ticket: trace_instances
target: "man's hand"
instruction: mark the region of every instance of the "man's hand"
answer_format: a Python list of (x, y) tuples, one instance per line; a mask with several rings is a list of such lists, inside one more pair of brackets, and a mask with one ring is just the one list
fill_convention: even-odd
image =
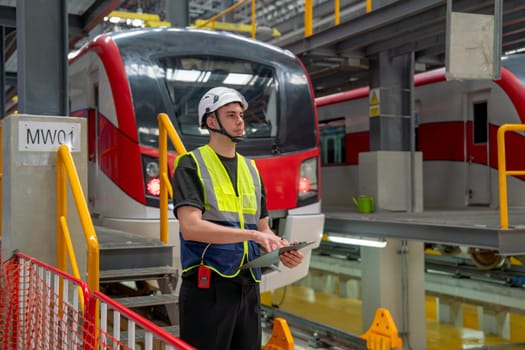
[(276, 235), (271, 231), (255, 231), (255, 240), (265, 252), (270, 252), (281, 247), (289, 245), (288, 241), (287, 241)]
[(298, 266), (302, 261), (304, 257), (304, 256), (300, 251), (296, 250), (290, 250), (279, 255), (280, 259), (280, 260), (286, 267), (291, 268)]
[[(269, 252), (279, 248), (288, 246), (290, 245), (288, 241), (276, 235), (270, 231), (255, 231), (256, 241), (261, 247), (264, 251)], [(283, 253), (279, 255), (280, 260), (286, 267), (291, 268), (295, 267), (301, 263), (304, 257), (302, 253), (297, 250), (290, 250)]]

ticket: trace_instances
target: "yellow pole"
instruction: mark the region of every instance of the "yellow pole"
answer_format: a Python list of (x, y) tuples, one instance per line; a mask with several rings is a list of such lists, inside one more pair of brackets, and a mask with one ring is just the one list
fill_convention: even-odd
[(311, 36), (313, 33), (312, 27), (313, 15), (312, 4), (312, 0), (305, 0), (304, 9), (304, 26), (305, 24), (304, 32), (304, 36), (307, 37)]
[(372, 11), (372, 0), (366, 0), (366, 12), (368, 13)]
[(521, 176), (525, 175), (525, 170), (507, 170), (506, 167), (505, 142), (505, 133), (508, 131), (525, 131), (525, 124), (504, 124), (498, 128), (497, 137), (498, 167), (499, 192), (500, 202), (500, 227), (503, 229), (507, 229), (509, 225), (508, 220), (508, 208), (507, 185), (506, 176), (510, 175), (513, 176)]
[(168, 196), (167, 183), (164, 187), (161, 182), (165, 180), (165, 176), (168, 172), (167, 149), (167, 133), (166, 129), (162, 123), (161, 119), (159, 119), (159, 163), (161, 180), (160, 203), (160, 238), (163, 243), (168, 243)]
[(336, 26), (340, 24), (340, 0), (334, 0), (334, 10), (335, 24)]
[(172, 189), (168, 174), (168, 146), (167, 142), (168, 136), (179, 155), (186, 153), (186, 149), (174, 127), (166, 113), (159, 113), (157, 117), (158, 118), (159, 136), (159, 163), (161, 187), (160, 192), (160, 240), (165, 243), (168, 243), (168, 195), (172, 195)]
[(66, 170), (63, 158), (59, 150), (57, 154), (56, 163), (56, 205), (57, 241), (57, 258), (56, 265), (59, 270), (66, 271), (66, 252), (62, 227), (60, 224), (62, 217), (66, 217), (67, 213), (66, 202)]
[(251, 35), (252, 39), (256, 39), (256, 14), (255, 16), (256, 10), (256, 0), (252, 0), (251, 13)]
[(505, 133), (508, 128), (508, 125), (503, 125), (498, 129), (497, 136), (498, 162), (498, 171), (500, 206), (500, 226), (503, 230), (508, 228), (508, 214), (507, 191), (506, 173), (505, 144)]

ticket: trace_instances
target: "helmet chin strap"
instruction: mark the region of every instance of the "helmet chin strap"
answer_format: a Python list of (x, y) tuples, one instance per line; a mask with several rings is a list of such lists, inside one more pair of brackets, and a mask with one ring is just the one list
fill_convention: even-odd
[(228, 133), (224, 128), (217, 115), (215, 113), (215, 118), (217, 121), (219, 125), (220, 129), (212, 128), (208, 126), (208, 129), (211, 131), (219, 133), (228, 137), (232, 142), (237, 143), (243, 140), (244, 138), (244, 136), (233, 136)]

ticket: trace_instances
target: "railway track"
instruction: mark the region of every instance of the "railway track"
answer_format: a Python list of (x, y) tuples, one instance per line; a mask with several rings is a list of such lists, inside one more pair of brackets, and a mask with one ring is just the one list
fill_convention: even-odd
[[(508, 264), (496, 269), (486, 270), (479, 269), (470, 259), (458, 256), (425, 254), (425, 270), (427, 274), (435, 274), (446, 275), (455, 278), (471, 279), (497, 285), (515, 288), (525, 288), (525, 266), (521, 266)], [(352, 246), (323, 241), (318, 249), (314, 251), (316, 256), (326, 257), (330, 257), (337, 260), (343, 259), (351, 261), (358, 261), (360, 258), (359, 246)]]
[[(367, 350), (366, 344), (365, 340), (356, 335), (313, 321), (282, 311), (275, 307), (263, 306), (262, 307), (263, 332), (267, 338), (272, 331), (273, 321), (277, 317), (285, 319), (293, 335), (295, 348), (297, 350), (308, 350), (306, 349), (327, 350)], [(266, 343), (265, 338), (262, 343)]]

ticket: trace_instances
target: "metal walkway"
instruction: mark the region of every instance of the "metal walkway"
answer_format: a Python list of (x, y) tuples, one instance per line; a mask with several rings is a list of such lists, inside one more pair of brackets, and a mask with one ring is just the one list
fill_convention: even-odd
[(520, 255), (525, 254), (525, 208), (515, 208), (509, 210), (509, 219), (510, 227), (507, 231), (499, 227), (499, 211), (494, 209), (477, 209), (446, 211), (428, 210), (418, 213), (380, 211), (368, 214), (363, 214), (347, 209), (343, 210), (331, 209), (324, 210), (325, 216), (325, 232), (330, 232), (381, 239), (386, 238), (402, 239), (452, 245), (466, 245), (474, 247), (497, 250), (502, 255)]

